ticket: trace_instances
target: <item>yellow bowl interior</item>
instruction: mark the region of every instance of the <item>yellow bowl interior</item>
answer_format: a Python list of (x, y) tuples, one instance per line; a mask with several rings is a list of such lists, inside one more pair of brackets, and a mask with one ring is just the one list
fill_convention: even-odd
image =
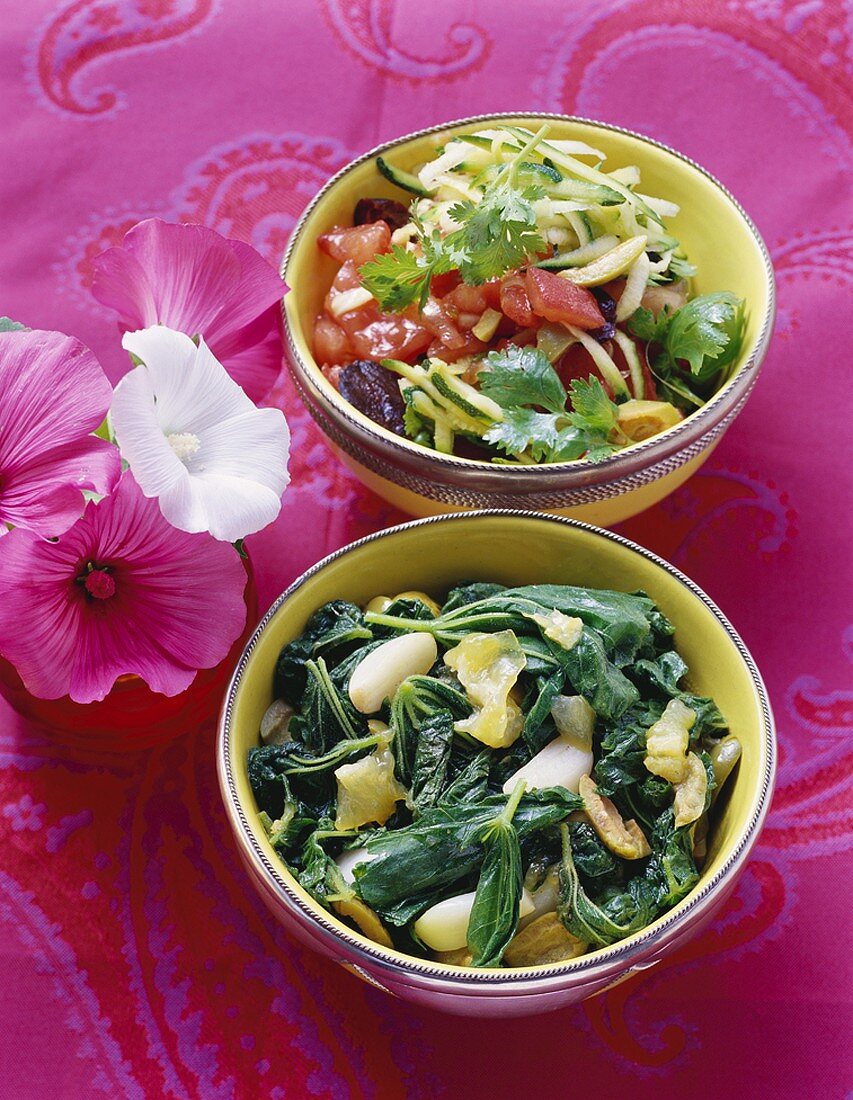
[[(693, 282), (696, 293), (727, 290), (745, 299), (749, 311), (741, 364), (747, 363), (755, 351), (772, 309), (772, 288), (764, 252), (755, 233), (733, 200), (705, 173), (677, 155), (644, 139), (597, 124), (566, 119), (551, 119), (549, 138), (583, 140), (606, 154), (606, 170), (635, 165), (641, 170), (640, 191), (678, 203), (681, 213), (666, 221), (699, 271)], [(312, 326), (339, 265), (317, 248), (317, 237), (336, 225), (351, 225), (354, 205), (360, 197), (389, 197), (406, 203), (407, 195), (382, 177), (371, 157), (347, 170), (324, 194), (303, 223), (283, 274), (291, 290), (284, 300), (286, 317), (298, 356), (323, 394), (334, 404), (343, 404), (336, 390), (326, 380), (312, 358)], [(491, 125), (488, 119), (450, 126), (436, 133), (398, 140), (383, 153), (396, 167), (410, 169), (435, 155), (435, 149), (453, 133), (472, 132)], [(381, 432), (398, 443), (402, 441), (348, 405), (347, 412), (366, 427)], [(540, 116), (519, 116), (495, 120), (531, 127)]]
[[(489, 580), (511, 585), (535, 583), (566, 583), (628, 591), (645, 590), (676, 626), (675, 644), (690, 668), (690, 686), (695, 692), (713, 696), (744, 748), (743, 756), (714, 828), (701, 882), (713, 877), (736, 848), (760, 802), (768, 762), (761, 700), (747, 665), (727, 631), (711, 609), (678, 578), (624, 544), (592, 529), (536, 516), (459, 516), (397, 529), (352, 549), (316, 572), (279, 607), (257, 640), (236, 690), (231, 727), (230, 762), (238, 795), (256, 842), (293, 889), (310, 907), (319, 908), (286, 870), (261, 828), (245, 768), (248, 749), (257, 743), (261, 717), (272, 700), (273, 669), (281, 647), (300, 633), (312, 612), (329, 600), (342, 597), (364, 605), (373, 596), (415, 589), (442, 598), (449, 588), (463, 580)], [(376, 950), (375, 945), (324, 911), (325, 919)], [(402, 960), (409, 957), (383, 949), (384, 955)]]

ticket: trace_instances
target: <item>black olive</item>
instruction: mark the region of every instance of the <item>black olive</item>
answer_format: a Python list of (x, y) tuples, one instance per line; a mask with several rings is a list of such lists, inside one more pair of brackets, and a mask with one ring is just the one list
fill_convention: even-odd
[(381, 198), (362, 198), (357, 203), (354, 210), (354, 225), (360, 225), (383, 221), (388, 225), (392, 232), (397, 229), (409, 223), (410, 217), (408, 210), (400, 203), (393, 200)]
[(343, 398), (376, 423), (401, 436), (405, 436), (404, 417), (405, 403), (398, 385), (397, 375), (373, 360), (356, 360), (343, 368), (339, 375), (338, 388)]
[(615, 323), (616, 315), (616, 308), (617, 304), (614, 298), (605, 290), (601, 287), (592, 287), (592, 292), (597, 302), (605, 322)]

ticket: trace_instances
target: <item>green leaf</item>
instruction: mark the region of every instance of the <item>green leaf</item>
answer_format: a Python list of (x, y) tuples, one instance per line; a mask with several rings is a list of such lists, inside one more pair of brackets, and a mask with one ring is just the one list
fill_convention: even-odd
[(671, 359), (688, 361), (692, 375), (707, 375), (709, 366), (715, 373), (735, 359), (742, 345), (745, 321), (743, 301), (730, 292), (719, 292), (695, 298), (684, 305), (673, 317), (666, 336), (666, 348)]
[(450, 270), (450, 262), (442, 253), (436, 252), (432, 258), (421, 256), (395, 245), (389, 253), (379, 254), (359, 268), (359, 275), (362, 283), (378, 301), (382, 309), (391, 312), (401, 312), (416, 301), (422, 309), (429, 295), (431, 280), (434, 274)]
[(538, 230), (535, 212), (531, 204), (542, 195), (541, 188), (529, 186), (517, 190), (508, 179), (499, 179), (486, 190), (483, 199), (478, 204), (465, 200), (449, 209), (449, 216), (461, 226), (444, 240), (445, 248), (466, 283), (476, 285), (498, 277), (522, 264), (528, 257), (545, 251), (546, 245)]
[(504, 952), (516, 930), (523, 884), (521, 852), (517, 833), (511, 822), (499, 819), (487, 830), (486, 851), (469, 920), (467, 942), (472, 955), (472, 966), (491, 968), (499, 966)]
[(605, 946), (618, 941), (646, 926), (656, 913), (653, 891), (643, 877), (631, 879), (624, 893), (617, 892), (601, 903), (592, 902), (581, 885), (573, 856), (568, 826), (561, 825), (563, 856), (559, 872), (560, 890), (557, 911), (560, 920), (571, 933), (586, 942), (598, 946)]
[(618, 408), (614, 402), (610, 400), (600, 380), (591, 376), (588, 380), (576, 379), (572, 381), (569, 394), (572, 404), (572, 412), (567, 417), (574, 426), (589, 433), (592, 438), (601, 437), (601, 443), (606, 443), (608, 435), (613, 431), (618, 429)]
[(448, 710), (440, 710), (424, 719), (418, 731), (417, 745), (412, 773), (411, 800), (415, 809), (419, 811), (435, 805), (439, 800), (446, 785), (448, 768), (453, 741), (454, 715)]
[(289, 728), (294, 738), (301, 740), (313, 750), (322, 753), (329, 750), (343, 738), (358, 739), (366, 730), (366, 719), (355, 710), (347, 696), (340, 692), (333, 682), (324, 659), (320, 657), (316, 660), (305, 661), (306, 683), (301, 710), (291, 721)]
[(504, 351), (493, 351), (488, 354), (478, 378), (480, 390), (503, 407), (530, 405), (540, 407), (554, 414), (564, 413), (566, 404), (566, 391), (555, 370), (543, 352), (532, 346), (520, 347), (510, 343)]
[(639, 338), (648, 342), (663, 342), (665, 338), (671, 316), (669, 309), (665, 307), (656, 319), (651, 311), (641, 306), (631, 316), (627, 323), (628, 330)]
[(505, 409), (503, 420), (495, 423), (484, 433), (483, 439), (514, 455), (519, 455), (529, 449), (533, 457), (538, 460), (548, 456), (557, 443), (559, 435), (558, 416), (550, 413), (540, 413), (527, 408), (516, 407)]
[(27, 326), (24, 325), (5, 316), (0, 316), (0, 332), (19, 331), (30, 331)]

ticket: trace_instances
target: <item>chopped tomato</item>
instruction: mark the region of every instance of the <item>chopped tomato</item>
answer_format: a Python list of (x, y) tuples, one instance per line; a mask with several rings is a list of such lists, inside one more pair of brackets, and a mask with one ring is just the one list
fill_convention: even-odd
[(482, 284), (481, 289), (485, 296), (487, 306), (494, 309), (500, 309), (500, 298), (503, 280), (496, 279)]
[(600, 289), (607, 293), (614, 301), (618, 303), (624, 291), (627, 279), (623, 278), (617, 278), (603, 285)]
[(449, 348), (458, 348), (464, 345), (466, 338), (458, 329), (443, 302), (431, 296), (427, 301), (421, 312), (421, 324), (431, 332), (440, 341)]
[(471, 286), (464, 284), (460, 284), (443, 297), (442, 304), (446, 306), (450, 305), (456, 309), (460, 314), (465, 313), (481, 315), (488, 306), (488, 300), (484, 286)]
[(464, 357), (479, 354), (487, 350), (487, 345), (480, 341), (470, 333), (466, 333), (463, 338), (463, 342), (457, 346), (450, 348), (439, 340), (434, 340), (427, 349), (427, 355), (438, 358), (445, 362), (452, 363)]
[(389, 252), (391, 232), (389, 227), (383, 220), (371, 223), (347, 228), (336, 227), (318, 238), (318, 245), (326, 253), (342, 263), (350, 261), (359, 266), (369, 261), (378, 253)]
[(379, 314), (376, 318), (350, 334), (350, 341), (358, 357), (377, 360), (385, 358), (394, 358), (411, 361), (425, 350), (430, 343), (431, 335), (427, 329), (406, 317), (398, 315)]
[(432, 277), (431, 284), (431, 292), (433, 296), (440, 298), (448, 294), (454, 289), (461, 284), (461, 277), (458, 271), (455, 270), (450, 272), (439, 274)]
[(499, 303), (501, 311), (511, 320), (522, 328), (531, 327), (537, 323), (537, 318), (533, 310), (524, 279), (518, 275), (512, 275), (501, 282)]
[(345, 291), (361, 286), (360, 280), (356, 266), (353, 262), (348, 261), (340, 267), (324, 300), (324, 307), (327, 313), (332, 313), (332, 303), (337, 296)]
[(584, 330), (594, 330), (604, 325), (605, 321), (594, 296), (590, 291), (542, 268), (528, 268), (525, 281), (526, 288), (534, 313), (550, 321), (568, 324)]
[(320, 315), (315, 322), (314, 333), (314, 354), (319, 364), (331, 366), (343, 363), (352, 357), (347, 335), (340, 326), (324, 315)]

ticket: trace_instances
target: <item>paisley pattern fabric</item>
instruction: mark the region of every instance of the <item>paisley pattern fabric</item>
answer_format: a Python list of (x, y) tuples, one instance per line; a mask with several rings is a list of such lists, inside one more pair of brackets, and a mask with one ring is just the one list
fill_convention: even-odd
[[(768, 682), (779, 726), (782, 768), (768, 824), (734, 895), (711, 929), (663, 965), (579, 1007), (519, 1022), (460, 1020), (394, 1002), (283, 936), (251, 889), (229, 838), (215, 783), (212, 722), (147, 751), (117, 741), (115, 752), (68, 743), (0, 706), (0, 1079), (6, 1097), (216, 1098), (540, 1096), (670, 1096), (843, 1097), (853, 1085), (843, 1037), (851, 1021), (848, 946), (851, 752), (846, 742), (853, 717), (849, 471), (841, 456), (851, 430), (844, 407), (849, 324), (851, 212), (844, 179), (851, 162), (850, 11), (838, 0), (543, 0), (321, 0), (259, 5), (242, 0), (9, 0), (0, 45), (0, 114), (2, 125), (0, 311), (31, 325), (74, 333), (89, 344), (115, 378), (125, 367), (111, 319), (89, 295), (92, 258), (145, 215), (200, 222), (248, 241), (275, 262), (301, 209), (324, 180), (352, 155), (383, 139), (439, 121), (490, 110), (535, 109), (583, 114), (643, 131), (697, 158), (730, 187), (757, 221), (777, 265), (780, 304), (776, 332), (757, 391), (707, 466), (667, 502), (623, 525), (623, 532), (676, 563), (710, 593), (742, 632)], [(284, 378), (269, 399), (285, 408), (293, 431), (292, 483), (275, 527), (250, 540), (263, 608), (301, 571), (334, 547), (404, 518), (362, 488), (334, 457)]]

